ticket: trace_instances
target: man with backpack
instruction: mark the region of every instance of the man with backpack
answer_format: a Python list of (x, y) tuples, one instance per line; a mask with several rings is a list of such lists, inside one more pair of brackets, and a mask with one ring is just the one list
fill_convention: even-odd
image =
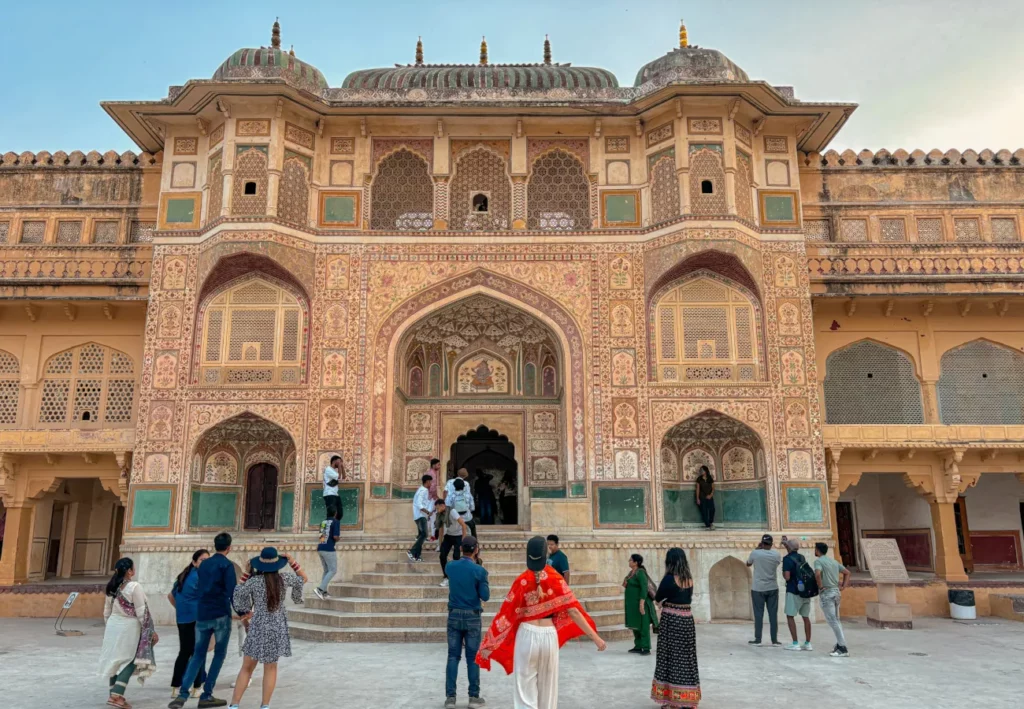
[[(799, 541), (784, 538), (783, 542), (789, 554), (783, 559), (783, 574), (787, 587), (785, 611), (793, 643), (785, 649), (793, 651), (812, 651), (810, 617), (811, 599), (819, 594), (814, 571), (807, 563), (805, 558), (799, 552)], [(800, 646), (795, 618), (799, 614), (803, 619), (805, 642)]]
[(466, 523), (472, 536), (476, 537), (476, 523), (474, 519), (475, 503), (468, 481), (468, 469), (460, 468), (457, 472), (457, 476), (447, 482), (444, 491), (444, 500), (449, 507), (455, 510)]

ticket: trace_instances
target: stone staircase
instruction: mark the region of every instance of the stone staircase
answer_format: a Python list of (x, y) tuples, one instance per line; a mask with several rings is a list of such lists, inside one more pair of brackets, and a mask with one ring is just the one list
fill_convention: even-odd
[[(390, 552), (369, 571), (354, 574), (351, 580), (330, 584), (331, 599), (321, 600), (312, 595), (305, 599), (305, 607), (289, 608), (289, 623), (292, 637), (316, 642), (446, 642), (446, 628), (448, 589), (439, 586), (441, 575), (436, 553), (425, 546), (422, 563), (409, 562), (404, 552)], [(570, 578), (573, 591), (594, 620), (603, 638), (610, 641), (632, 638), (632, 633), (624, 627), (623, 590), (618, 584), (600, 583), (596, 572), (573, 570)], [(482, 619), (485, 632), (513, 581), (524, 569), (523, 552), (494, 550), (484, 552), (484, 562), (488, 570), (492, 600), (485, 604)]]

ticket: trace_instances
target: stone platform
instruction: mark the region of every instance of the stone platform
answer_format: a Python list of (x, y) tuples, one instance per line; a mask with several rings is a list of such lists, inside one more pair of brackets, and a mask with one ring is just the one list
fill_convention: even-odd
[[(329, 588), (331, 598), (321, 600), (314, 596), (306, 597), (305, 608), (289, 609), (289, 619), (292, 637), (319, 642), (444, 642), (446, 631), (448, 589), (438, 585), (442, 577), (434, 545), (425, 545), (422, 563), (410, 562), (403, 552), (390, 552), (369, 571), (356, 573), (348, 581), (332, 583)], [(597, 572), (573, 569), (570, 578), (572, 589), (594, 620), (602, 637), (609, 641), (631, 638), (633, 633), (624, 627), (623, 591), (620, 585), (600, 582)], [(485, 604), (482, 619), (485, 629), (498, 610), (511, 584), (523, 570), (522, 551), (486, 551), (484, 562), (489, 574), (492, 600)]]

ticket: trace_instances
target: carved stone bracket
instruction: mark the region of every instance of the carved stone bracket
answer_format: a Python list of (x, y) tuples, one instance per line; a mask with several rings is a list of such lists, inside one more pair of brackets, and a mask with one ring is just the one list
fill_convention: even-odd
[(0, 453), (0, 500), (2, 500), (5, 506), (10, 506), (14, 496), (14, 486), (16, 471), (16, 467), (17, 457), (9, 453)]
[[(960, 471), (959, 467), (967, 448), (954, 448), (942, 454), (943, 470), (941, 495), (943, 499), (938, 501), (954, 502), (959, 493), (969, 485), (964, 486), (964, 477)], [(936, 490), (936, 497), (939, 498), (940, 491)], [(974, 477), (973, 484), (977, 483), (977, 477)]]
[(120, 472), (117, 491), (111, 490), (121, 498), (123, 504), (127, 504), (130, 475), (132, 464), (132, 453), (128, 451), (115, 452), (115, 459)]
[(828, 490), (830, 498), (836, 499), (840, 493), (840, 484), (839, 461), (841, 457), (843, 449), (842, 447), (829, 447), (825, 449), (827, 474)]

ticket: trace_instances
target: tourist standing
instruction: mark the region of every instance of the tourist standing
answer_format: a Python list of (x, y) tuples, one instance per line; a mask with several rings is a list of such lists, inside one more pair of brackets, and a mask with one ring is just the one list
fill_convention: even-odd
[(457, 511), (446, 505), (444, 500), (439, 499), (435, 505), (435, 512), (438, 526), (436, 534), (441, 541), (439, 545), (439, 553), (440, 563), (444, 577), (439, 586), (449, 587), (449, 581), (446, 569), (449, 553), (453, 553), (453, 560), (459, 560), (461, 553), (461, 541), (464, 536), (469, 536), (466, 524)]
[(421, 562), (422, 546), (428, 535), (428, 523), (432, 516), (434, 505), (430, 498), (429, 488), (433, 478), (430, 474), (424, 474), (421, 479), (421, 486), (416, 492), (413, 499), (413, 520), (417, 528), (417, 537), (413, 546), (406, 552), (410, 561)]
[(518, 523), (518, 499), (516, 473), (510, 470), (505, 472), (499, 485), (498, 491), (499, 497), (499, 505), (501, 516), (501, 524), (506, 525), (514, 525)]
[[(444, 491), (444, 498), (447, 505), (458, 511), (469, 528), (471, 535), (476, 536), (476, 525), (473, 514), (476, 508), (474, 498), (468, 480), (469, 471), (465, 468), (460, 468), (457, 472), (457, 477), (447, 481)], [(459, 481), (463, 482), (461, 486), (456, 486)]]
[(323, 496), (326, 512), (325, 523), (329, 526), (331, 520), (341, 519), (342, 514), (340, 497), (338, 487), (344, 473), (341, 456), (333, 455), (328, 466), (323, 471)]
[(475, 499), (479, 505), (480, 514), (479, 515), (480, 523), (487, 525), (493, 525), (495, 522), (496, 504), (496, 498), (494, 490), (491, 484), (493, 476), (485, 472), (481, 469), (476, 469), (475, 494)]
[(479, 561), (479, 544), (474, 536), (466, 536), (461, 539), (461, 559), (448, 564), (446, 569), (449, 579), (449, 595), (447, 629), (448, 651), (445, 688), (446, 694), (445, 709), (453, 709), (456, 705), (456, 692), (458, 668), (463, 651), (466, 659), (469, 688), (469, 707), (482, 707), (487, 703), (480, 695), (480, 669), (475, 660), (481, 641), (481, 624), (482, 604), (490, 599), (488, 572)]
[(658, 623), (657, 615), (650, 593), (651, 582), (646, 570), (643, 566), (643, 556), (639, 554), (632, 554), (628, 562), (630, 571), (622, 584), (625, 590), (625, 626), (633, 631), (635, 647), (627, 652), (649, 656), (651, 649), (651, 627), (657, 629)]
[(108, 706), (131, 709), (131, 705), (125, 700), (124, 695), (129, 679), (134, 675), (141, 683), (156, 670), (154, 648), (159, 639), (148, 606), (147, 600), (140, 584), (135, 581), (135, 570), (133, 561), (129, 558), (121, 558), (115, 565), (115, 572), (106, 586), (104, 609), (105, 628), (99, 664), (99, 674), (109, 681)]
[[(801, 650), (812, 651), (810, 614), (811, 602), (810, 597), (803, 597), (800, 593), (800, 585), (799, 572), (801, 566), (806, 565), (806, 561), (802, 555), (798, 553), (800, 543), (796, 540), (784, 539), (783, 543), (788, 552), (782, 561), (783, 574), (786, 584), (785, 614), (793, 643), (785, 649), (796, 651)], [(797, 615), (802, 616), (805, 636), (805, 641), (802, 647), (798, 641), (798, 634), (795, 619)]]
[[(429, 472), (431, 479), (428, 492), (430, 501), (432, 505), (436, 503), (439, 498), (440, 466), (440, 462), (437, 458), (430, 459), (430, 467)], [(428, 524), (429, 534), (430, 532), (429, 541), (435, 541), (436, 519), (436, 512), (432, 509)]]
[[(174, 665), (171, 683), (173, 698), (178, 695), (181, 681), (195, 648), (195, 632), (198, 598), (199, 565), (210, 556), (206, 549), (198, 549), (192, 556), (192, 561), (178, 576), (167, 599), (175, 609), (179, 641), (179, 650)], [(197, 696), (206, 676), (205, 669), (202, 667), (193, 684), (192, 696)]]
[(557, 709), (559, 648), (570, 640), (585, 634), (594, 642), (600, 652), (608, 646), (597, 633), (595, 623), (586, 613), (562, 577), (552, 568), (546, 566), (546, 540), (538, 535), (527, 542), (526, 569), (513, 583), (499, 612), (495, 617), (482, 643), (476, 661), (483, 669), (490, 670), (492, 659), (504, 668), (507, 674), (514, 674), (513, 695), (513, 709)]
[(833, 657), (848, 657), (849, 653), (840, 619), (840, 610), (841, 592), (849, 584), (850, 574), (847, 568), (832, 558), (828, 557), (828, 544), (819, 541), (815, 546), (815, 557), (814, 568), (819, 590), (819, 600), (826, 620), (834, 632), (837, 643), (830, 654)]
[(284, 575), (277, 573), (289, 563), (288, 556), (279, 555), (275, 547), (265, 547), (259, 556), (250, 561), (252, 575), (242, 584), (235, 588), (232, 597), (233, 605), (248, 623), (248, 631), (242, 648), (244, 656), (242, 666), (236, 679), (230, 709), (237, 709), (257, 663), (264, 665), (261, 706), (268, 709), (277, 682), (277, 664), (280, 658), (292, 656), (285, 605), (285, 592), (290, 588), (293, 602), (301, 605), (303, 585), (308, 580), (304, 574), (297, 575), (289, 573)]
[(779, 594), (777, 577), (778, 567), (782, 561), (781, 555), (773, 549), (773, 536), (766, 534), (761, 537), (761, 543), (751, 553), (746, 563), (748, 567), (753, 567), (753, 578), (751, 588), (751, 597), (753, 609), (754, 629), (754, 639), (747, 643), (758, 646), (762, 644), (763, 617), (765, 608), (767, 608), (772, 646), (781, 646), (778, 637), (778, 621), (777, 617)]
[(701, 516), (706, 529), (714, 529), (715, 507), (714, 496), (714, 480), (707, 465), (702, 465), (699, 470), (700, 474), (697, 479), (695, 491), (696, 497), (696, 503), (700, 510)]
[(321, 537), (317, 549), (323, 568), (323, 575), (320, 583), (313, 591), (321, 601), (331, 596), (328, 591), (329, 584), (336, 574), (338, 561), (336, 551), (336, 543), (340, 538), (340, 519), (336, 517), (330, 521), (329, 526)]
[(225, 706), (227, 702), (212, 695), (229, 646), (232, 620), (232, 598), (236, 585), (235, 567), (227, 557), (231, 549), (232, 539), (229, 533), (220, 533), (214, 539), (215, 554), (204, 561), (199, 568), (196, 638), (196, 648), (184, 675), (178, 696), (169, 703), (169, 709), (181, 709), (189, 696), (189, 689), (206, 663), (206, 658), (212, 637), (215, 643), (214, 653), (198, 705), (202, 709)]
[(661, 613), (657, 651), (656, 667), (652, 684), (651, 697), (655, 702), (671, 709), (696, 708), (700, 702), (701, 694), (696, 647), (695, 627), (691, 612), (693, 580), (685, 553), (681, 548), (670, 548), (666, 554), (665, 567), (666, 572), (656, 592), (655, 601), (661, 605)]
[(548, 556), (547, 564), (556, 570), (564, 579), (567, 584), (570, 582), (570, 568), (567, 556), (560, 549), (560, 541), (557, 535), (551, 534), (546, 537)]

